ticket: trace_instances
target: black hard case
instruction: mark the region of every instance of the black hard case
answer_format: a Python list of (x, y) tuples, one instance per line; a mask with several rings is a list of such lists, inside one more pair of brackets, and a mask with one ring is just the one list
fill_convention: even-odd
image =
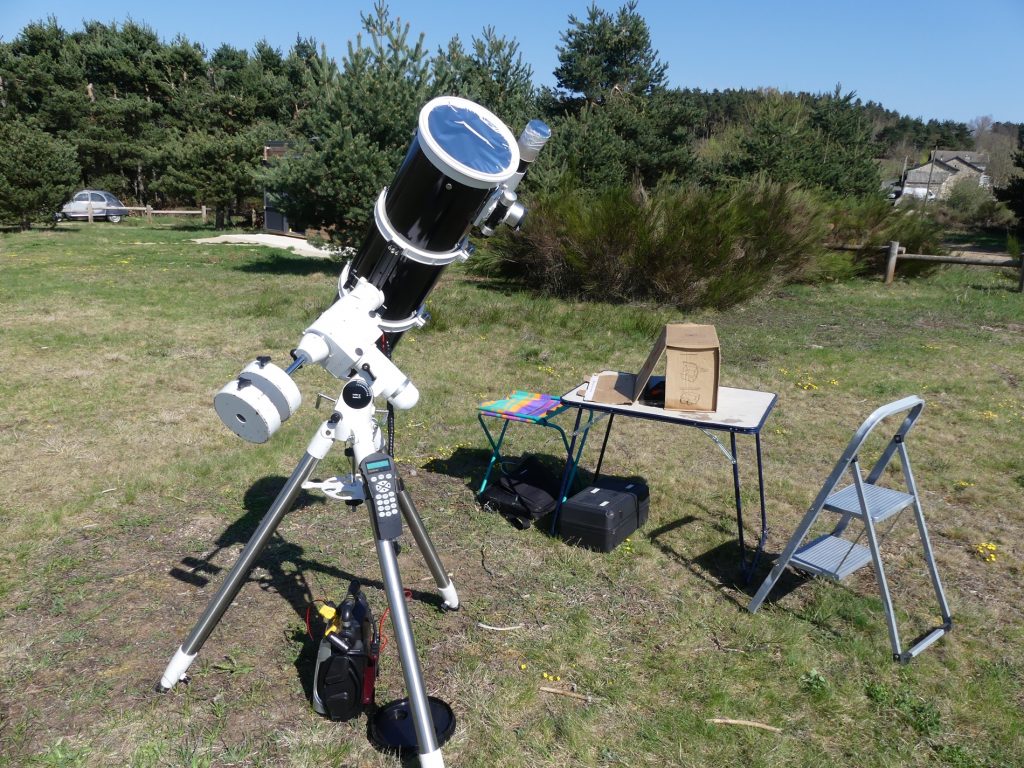
[(583, 547), (603, 552), (610, 552), (647, 521), (646, 507), (641, 515), (637, 497), (630, 493), (593, 486), (589, 486), (565, 502), (558, 515), (558, 533), (565, 540)]
[(649, 505), (649, 488), (643, 479), (636, 477), (622, 477), (602, 475), (592, 481), (592, 485), (602, 488), (628, 493), (635, 497), (638, 505), (638, 517), (641, 521), (638, 526), (642, 526), (648, 517)]

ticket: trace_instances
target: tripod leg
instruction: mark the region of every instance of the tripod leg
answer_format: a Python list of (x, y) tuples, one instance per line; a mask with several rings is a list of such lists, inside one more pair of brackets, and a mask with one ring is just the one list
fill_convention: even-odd
[(396, 638), (417, 739), (421, 768), (443, 768), (444, 763), (435, 733), (428, 700), (425, 691), (404, 595), (393, 542), (389, 540), (376, 539), (376, 546), (387, 598), (391, 614), (393, 630)]
[(171, 659), (157, 688), (165, 692), (182, 679), (204, 643), (237, 595), (258, 558), (262, 553), (285, 514), (289, 511), (303, 484), (309, 478), (320, 459), (307, 452), (275, 499), (223, 583), (208, 604), (206, 609), (184, 642)]
[(459, 607), (459, 598), (453, 582), (445, 570), (443, 565), (421, 519), (410, 494), (403, 488), (398, 495), (399, 508), (434, 579), (439, 592), (444, 600), (444, 607), (456, 611)]

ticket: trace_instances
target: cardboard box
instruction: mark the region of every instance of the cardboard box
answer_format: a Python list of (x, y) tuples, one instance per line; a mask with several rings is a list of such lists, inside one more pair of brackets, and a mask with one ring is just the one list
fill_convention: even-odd
[(608, 372), (597, 375), (588, 387), (587, 400), (610, 404), (632, 404), (639, 399), (663, 355), (667, 357), (664, 408), (671, 410), (712, 412), (717, 409), (720, 361), (720, 346), (714, 326), (683, 323), (665, 325), (639, 374)]

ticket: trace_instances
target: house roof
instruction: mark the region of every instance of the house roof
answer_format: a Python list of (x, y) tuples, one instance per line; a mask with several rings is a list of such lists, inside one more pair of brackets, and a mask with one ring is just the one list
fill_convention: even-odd
[(989, 157), (988, 153), (963, 150), (936, 150), (932, 152), (932, 159), (945, 162), (958, 158), (982, 171), (986, 168), (989, 162)]
[(940, 184), (944, 179), (953, 174), (958, 172), (958, 168), (939, 161), (934, 161), (908, 170), (905, 179), (905, 183), (920, 184)]

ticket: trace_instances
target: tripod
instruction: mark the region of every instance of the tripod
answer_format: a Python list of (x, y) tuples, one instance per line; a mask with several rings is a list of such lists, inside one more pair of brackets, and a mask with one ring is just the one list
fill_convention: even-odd
[[(317, 430), (298, 465), (280, 491), (224, 581), (189, 634), (170, 661), (157, 688), (166, 692), (185, 677), (187, 670), (241, 588), (273, 534), (303, 488), (318, 488), (334, 498), (356, 503), (366, 500), (373, 524), (376, 548), (414, 725), (421, 768), (443, 768), (444, 764), (423, 682), (396, 557), (395, 542), (401, 532), (404, 519), (434, 579), (445, 607), (453, 610), (459, 607), (457, 592), (441, 562), (409, 493), (405, 490), (389, 457), (376, 451), (380, 434), (375, 422), (371, 385), (368, 374), (360, 372), (346, 382), (333, 414)], [(332, 478), (320, 483), (308, 481), (313, 471), (337, 441), (350, 441), (352, 454), (359, 472), (346, 479)]]

